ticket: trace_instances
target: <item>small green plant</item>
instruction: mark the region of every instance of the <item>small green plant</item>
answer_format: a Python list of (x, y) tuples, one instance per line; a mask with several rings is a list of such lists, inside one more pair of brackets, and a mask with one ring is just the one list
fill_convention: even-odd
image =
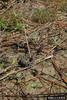
[(30, 81), (29, 85), (28, 83), (28, 88), (29, 90), (34, 89), (40, 88), (39, 89), (43, 87), (41, 83), (38, 81)]
[(20, 22), (17, 22), (15, 26), (15, 30), (17, 31), (21, 31), (28, 27), (29, 26), (25, 24)]
[(11, 17), (9, 21), (10, 22), (6, 22), (8, 23), (7, 26), (6, 31), (14, 31), (16, 26), (17, 20), (17, 16), (15, 12), (14, 12)]
[(55, 17), (55, 13), (47, 9), (34, 9), (33, 12), (32, 16), (32, 20), (35, 22), (44, 23), (49, 21), (53, 21)]
[(3, 69), (7, 67), (9, 63), (8, 64), (7, 58), (3, 57), (3, 59), (1, 56), (0, 61), (0, 68)]
[(0, 63), (0, 68), (4, 68), (4, 63), (2, 63), (4, 62)]
[(0, 18), (0, 30), (3, 31), (3, 30), (6, 31), (10, 31), (8, 32), (13, 31), (21, 31), (25, 29), (26, 28), (28, 28), (28, 25), (22, 22), (21, 20), (15, 12), (14, 11), (13, 15), (12, 15), (10, 20), (9, 21), (9, 22), (4, 20), (3, 18)]
[(15, 26), (15, 30), (17, 31), (21, 31), (22, 29), (22, 23), (18, 23), (18, 21)]
[(7, 67), (8, 66), (8, 62), (6, 58), (0, 58), (0, 68), (2, 69)]
[(28, 27), (28, 25), (23, 23), (17, 14), (14, 12), (9, 23), (8, 24), (7, 30), (9, 31), (13, 30), (12, 31), (14, 30), (15, 31), (21, 31)]
[(7, 24), (6, 21), (2, 18), (0, 18), (0, 29), (1, 31), (6, 29), (7, 28)]

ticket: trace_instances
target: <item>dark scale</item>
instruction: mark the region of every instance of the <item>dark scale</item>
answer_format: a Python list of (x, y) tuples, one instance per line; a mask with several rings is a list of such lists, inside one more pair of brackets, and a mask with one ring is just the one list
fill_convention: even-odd
[(28, 51), (27, 43), (24, 43), (23, 47), (25, 55), (26, 53), (27, 55)]
[(23, 48), (24, 46), (22, 42), (19, 43), (19, 48)]
[(36, 49), (36, 53), (39, 54), (41, 51), (42, 53), (42, 47), (41, 46)]
[(21, 44), (23, 43), (13, 43), (11, 46), (12, 49), (17, 50), (20, 48), (23, 49), (25, 54), (29, 53), (28, 52), (28, 50), (27, 43)]
[(22, 58), (21, 57), (18, 61), (18, 67), (27, 67), (27, 65), (26, 61)]
[(29, 62), (32, 62), (33, 60), (32, 56), (30, 59), (29, 57)]
[(23, 49), (25, 54), (29, 53), (28, 52), (28, 50), (27, 43), (22, 44), (24, 43), (19, 43), (18, 47)]
[(26, 66), (24, 62), (21, 60), (18, 61), (18, 66), (21, 67), (25, 67)]

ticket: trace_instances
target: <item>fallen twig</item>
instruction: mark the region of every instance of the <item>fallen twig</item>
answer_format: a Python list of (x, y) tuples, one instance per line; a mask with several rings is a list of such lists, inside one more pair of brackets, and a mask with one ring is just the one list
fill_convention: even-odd
[(40, 78), (52, 84), (60, 86), (66, 89), (67, 89), (67, 86), (65, 86), (56, 82), (45, 78), (40, 76)]
[[(36, 64), (38, 64), (46, 60), (53, 58), (53, 55), (49, 55), (51, 56), (47, 56), (46, 58), (37, 59), (35, 63)], [(40, 61), (37, 61), (38, 60)]]
[(31, 53), (28, 41), (26, 33), (26, 30), (24, 30), (26, 41), (29, 53), (30, 59), (31, 57)]
[(0, 78), (0, 82), (1, 81), (6, 78), (10, 76), (10, 75), (17, 74), (19, 72), (27, 70), (31, 68), (31, 66), (27, 67), (26, 68), (17, 70), (18, 71), (13, 70), (9, 73)]
[(62, 81), (63, 82), (67, 85), (67, 83), (63, 78), (62, 74), (57, 66), (53, 60), (52, 59), (52, 63), (55, 70), (56, 70)]

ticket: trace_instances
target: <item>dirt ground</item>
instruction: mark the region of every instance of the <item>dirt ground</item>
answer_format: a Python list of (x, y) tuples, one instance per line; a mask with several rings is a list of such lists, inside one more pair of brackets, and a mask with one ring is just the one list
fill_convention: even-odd
[[(67, 93), (67, 0), (0, 0), (0, 100), (35, 100), (37, 99), (33, 99), (32, 95), (43, 94), (47, 94), (47, 95), (51, 94), (62, 93)], [(32, 97), (28, 99), (28, 96)], [(43, 99), (46, 100), (46, 99), (47, 98)]]

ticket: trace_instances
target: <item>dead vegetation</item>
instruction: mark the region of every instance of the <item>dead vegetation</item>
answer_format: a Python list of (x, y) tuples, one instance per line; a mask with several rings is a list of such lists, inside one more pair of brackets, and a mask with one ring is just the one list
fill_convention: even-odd
[(35, 96), (38, 94), (47, 94), (66, 93), (67, 89), (67, 1), (65, 0), (18, 0), (1, 0), (0, 3), (0, 100), (33, 100), (33, 96)]

